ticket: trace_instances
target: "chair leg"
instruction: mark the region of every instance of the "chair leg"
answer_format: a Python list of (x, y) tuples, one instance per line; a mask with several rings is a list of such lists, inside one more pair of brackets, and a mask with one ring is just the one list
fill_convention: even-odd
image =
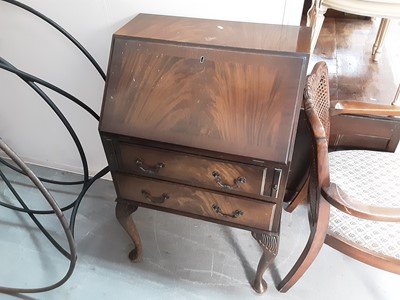
[(286, 276), (278, 285), (277, 289), (281, 292), (287, 292), (302, 276), (307, 270), (314, 260), (318, 254), (324, 242), (328, 227), (329, 223), (330, 206), (328, 202), (321, 197), (318, 212), (317, 222), (311, 227), (311, 232), (308, 240), (306, 245), (299, 258), (295, 264)]
[(395, 105), (396, 105), (400, 106), (400, 83), (399, 85), (394, 98), (392, 103), (390, 104)]
[(307, 10), (307, 15), (306, 26), (309, 27), (313, 25), (311, 24), (315, 24), (315, 20), (316, 16), (317, 8), (318, 3), (316, 3), (316, 0), (312, 0), (312, 3), (308, 11)]
[(284, 208), (286, 212), (292, 213), (296, 207), (304, 201), (307, 197), (309, 181), (309, 176), (301, 189), (293, 201), (292, 201)]
[(325, 17), (326, 16), (324, 16), (327, 10), (327, 8), (323, 6), (317, 7), (318, 5), (317, 3), (315, 6), (311, 7), (308, 13), (307, 14), (307, 26), (311, 27), (312, 31), (310, 50), (310, 53), (313, 53), (320, 33)]
[(377, 34), (376, 39), (373, 46), (372, 51), (372, 60), (376, 62), (376, 60), (377, 62), (382, 51), (383, 42), (389, 25), (390, 21), (389, 19), (383, 18), (380, 23), (380, 25)]

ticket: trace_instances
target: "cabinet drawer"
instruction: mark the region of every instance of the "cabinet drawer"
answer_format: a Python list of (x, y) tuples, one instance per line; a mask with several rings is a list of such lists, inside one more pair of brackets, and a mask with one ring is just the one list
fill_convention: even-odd
[(271, 197), (275, 199), (278, 195), (280, 181), (282, 173), (281, 169), (261, 167), (235, 163), (225, 162), (204, 157), (140, 146), (131, 144), (121, 143), (120, 147), (119, 164), (118, 170), (125, 172), (148, 176), (210, 189), (236, 194), (264, 199)]
[(178, 184), (171, 183), (158, 180), (115, 173), (114, 180), (119, 198), (140, 202), (145, 204), (164, 208), (164, 210), (171, 210), (180, 212), (211, 221), (216, 220), (240, 225), (244, 227), (256, 228), (263, 230), (271, 230), (272, 226), (273, 216), (276, 205), (272, 203), (256, 201), (252, 199), (227, 196), (202, 189), (198, 189)]

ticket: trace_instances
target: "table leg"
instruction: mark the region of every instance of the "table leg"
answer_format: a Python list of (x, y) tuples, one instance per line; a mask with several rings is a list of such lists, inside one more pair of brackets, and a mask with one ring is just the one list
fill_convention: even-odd
[(263, 253), (261, 257), (258, 265), (255, 279), (253, 285), (253, 289), (258, 293), (264, 293), (267, 288), (267, 284), (263, 278), (265, 272), (273, 261), (276, 256), (278, 251), (279, 242), (279, 238), (276, 234), (258, 233), (252, 232), (253, 237), (257, 240), (263, 251)]
[(389, 19), (383, 18), (381, 21), (377, 34), (376, 39), (373, 46), (372, 51), (372, 60), (376, 62), (378, 59), (382, 51), (383, 42), (389, 25), (390, 21)]
[(141, 261), (142, 257), (142, 245), (140, 237), (134, 222), (132, 218), (131, 219), (131, 214), (136, 211), (138, 207), (134, 205), (121, 201), (117, 201), (116, 207), (115, 209), (116, 217), (120, 224), (128, 234), (133, 242), (135, 247), (129, 254), (129, 259), (134, 262)]
[(400, 106), (400, 83), (399, 85), (394, 98), (392, 103), (390, 104), (395, 105), (396, 105)]

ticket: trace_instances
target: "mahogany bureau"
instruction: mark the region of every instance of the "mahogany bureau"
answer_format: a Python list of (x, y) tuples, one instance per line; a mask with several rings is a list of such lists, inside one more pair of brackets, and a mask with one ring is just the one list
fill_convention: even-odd
[(266, 289), (266, 284), (262, 277), (269, 264), (277, 254), (282, 204), (289, 172), (309, 56), (310, 32), (308, 28), (291, 26), (271, 25), (140, 14), (113, 35), (107, 79), (99, 128), (117, 194), (116, 217), (136, 246), (128, 256), (134, 261), (140, 260), (142, 253), (141, 241), (131, 215), (139, 206), (249, 230), (263, 249), (253, 288), (260, 293)]

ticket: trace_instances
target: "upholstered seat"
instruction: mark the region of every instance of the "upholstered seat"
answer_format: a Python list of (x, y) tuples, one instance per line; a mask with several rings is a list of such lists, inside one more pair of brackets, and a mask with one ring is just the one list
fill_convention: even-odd
[(374, 252), (378, 255), (387, 257), (387, 259), (395, 259), (400, 261), (400, 223), (393, 222), (373, 221), (358, 218), (345, 213), (331, 206), (330, 213), (330, 220), (328, 230), (330, 236), (336, 239), (340, 239), (344, 242), (351, 243), (368, 250), (372, 253)]
[(368, 207), (383, 207), (400, 208), (400, 154), (373, 151), (359, 150), (349, 150), (347, 151), (338, 151), (329, 153), (330, 181), (338, 186), (353, 201), (358, 201)]
[[(330, 180), (338, 189), (336, 195), (342, 195), (341, 199), (351, 199), (352, 203), (348, 203), (348, 206), (365, 207), (365, 213), (372, 211), (376, 212), (379, 208), (400, 209), (400, 154), (373, 151), (357, 150), (349, 151), (338, 151), (329, 153)], [(328, 234), (331, 238), (339, 239), (343, 242), (354, 244), (388, 259), (396, 259), (400, 261), (400, 223), (396, 222), (376, 221), (358, 218), (343, 212), (335, 207), (331, 207)], [(354, 202), (358, 201), (359, 205)]]

